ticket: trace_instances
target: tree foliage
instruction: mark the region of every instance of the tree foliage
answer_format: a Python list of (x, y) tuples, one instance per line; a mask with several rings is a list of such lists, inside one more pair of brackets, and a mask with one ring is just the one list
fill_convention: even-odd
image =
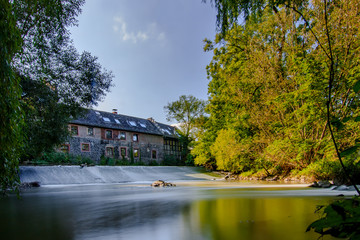
[(18, 181), (17, 170), (20, 156), (27, 159), (38, 156), (42, 151), (50, 149), (63, 140), (67, 133), (67, 123), (70, 117), (76, 117), (81, 111), (81, 107), (89, 107), (101, 100), (109, 89), (113, 77), (112, 73), (102, 68), (95, 57), (86, 52), (79, 54), (72, 44), (68, 28), (77, 24), (76, 18), (80, 13), (84, 0), (40, 0), (34, 1), (22, 0), (6, 1), (1, 1), (0, 48), (1, 60), (0, 103), (0, 176), (2, 190), (15, 187)]
[(19, 52), (22, 44), (19, 30), (16, 25), (16, 20), (12, 13), (12, 5), (7, 1), (0, 1), (0, 62), (1, 60), (0, 71), (0, 180), (1, 188), (3, 192), (8, 188), (13, 188), (18, 181), (17, 171), (21, 148), (22, 146), (22, 133), (21, 133), (23, 124), (22, 113), (20, 107), (19, 99), (21, 92), (19, 85), (19, 79), (13, 71), (11, 64), (15, 54)]
[(180, 125), (181, 131), (184, 136), (190, 137), (192, 130), (194, 130), (197, 120), (199, 119), (204, 115), (205, 101), (198, 99), (191, 95), (181, 95), (178, 100), (168, 104), (164, 108), (166, 112), (168, 121), (176, 120)]
[(21, 101), (25, 116), (26, 127), (25, 131), (26, 137), (24, 159), (31, 159), (37, 157), (44, 151), (52, 150), (54, 146), (63, 142), (67, 135), (67, 124), (71, 116), (75, 117), (81, 113), (81, 107), (90, 107), (102, 99), (110, 87), (113, 75), (99, 64), (97, 59), (88, 52), (78, 53), (72, 44), (68, 28), (77, 24), (76, 18), (81, 12), (81, 7), (85, 0), (58, 0), (54, 1), (42, 0), (33, 2), (24, 0), (15, 0), (13, 4), (14, 13), (24, 44), (21, 52), (16, 55), (13, 65), (21, 79), (22, 94)]
[(206, 102), (203, 100), (198, 99), (191, 95), (181, 95), (178, 100), (167, 104), (164, 108), (167, 115), (167, 120), (170, 121), (174, 120), (178, 122), (178, 126), (180, 137), (180, 142), (182, 146), (182, 160), (187, 164), (193, 164), (193, 159), (191, 155), (189, 155), (189, 149), (192, 148), (193, 142), (197, 137), (200, 125), (205, 118), (205, 111), (204, 113)]
[[(220, 0), (214, 2), (218, 9), (219, 23), (226, 31), (217, 35), (215, 42), (205, 40), (205, 50), (214, 52), (214, 57), (208, 67), (209, 85), (209, 104), (206, 108), (210, 114), (204, 133), (194, 151), (197, 156), (195, 163), (202, 164), (206, 161), (217, 162), (216, 155), (210, 150), (220, 143), (216, 139), (222, 131), (235, 130), (234, 138), (243, 139), (237, 143), (246, 151), (239, 152), (239, 163), (243, 156), (249, 160), (241, 166), (250, 166), (255, 172), (264, 169), (269, 174), (288, 174), (293, 172), (318, 176), (322, 178), (335, 178), (337, 174), (332, 168), (327, 172), (319, 172), (318, 163), (328, 162), (338, 166), (331, 135), (327, 130), (329, 126), (327, 106), (330, 106), (330, 123), (335, 129), (334, 134), (338, 142), (338, 147), (345, 157), (345, 165), (358, 167), (356, 157), (359, 138), (359, 125), (357, 117), (359, 113), (359, 94), (357, 86), (358, 67), (356, 63), (359, 58), (359, 5), (358, 1), (315, 1), (311, 3), (307, 1), (234, 1)], [(241, 14), (247, 18), (242, 24), (238, 24)], [(331, 96), (329, 97), (329, 79), (331, 75)], [(333, 55), (329, 59), (330, 50)]]
[(308, 232), (312, 229), (323, 236), (330, 235), (339, 238), (345, 238), (351, 240), (355, 240), (360, 238), (360, 204), (359, 197), (355, 197), (352, 199), (347, 199), (336, 201), (326, 206), (320, 206), (316, 212), (322, 211), (322, 217), (318, 220), (310, 224), (307, 230)]

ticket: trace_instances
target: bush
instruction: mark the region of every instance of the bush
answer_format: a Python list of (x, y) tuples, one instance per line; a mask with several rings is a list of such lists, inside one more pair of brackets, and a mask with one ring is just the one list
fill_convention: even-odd
[(306, 168), (299, 172), (299, 175), (309, 176), (313, 176), (314, 177), (318, 180), (325, 180), (334, 179), (335, 175), (335, 173), (334, 169), (340, 167), (336, 165), (340, 164), (336, 161), (332, 160), (332, 161), (324, 159), (322, 159), (308, 165)]
[(78, 156), (75, 156), (60, 152), (44, 152), (39, 158), (35, 158), (32, 162), (36, 165), (71, 165), (90, 164), (94, 164), (93, 160), (90, 159), (90, 158)]
[(159, 164), (156, 160), (152, 160), (150, 161), (149, 161), (148, 165), (151, 166), (159, 166)]
[[(350, 184), (349, 180), (339, 162), (337, 159), (332, 160), (322, 159), (313, 163), (312, 163), (303, 170), (299, 172), (299, 175), (312, 176), (319, 180), (332, 180), (336, 179), (339, 183), (346, 184)], [(351, 160), (344, 160), (344, 164), (351, 177), (359, 183), (360, 179), (360, 164), (355, 162)]]
[(174, 155), (166, 155), (165, 157), (164, 155), (164, 160), (162, 161), (162, 165), (167, 166), (178, 166), (180, 162)]
[(185, 165), (188, 166), (194, 166), (195, 165), (194, 160), (194, 159), (193, 155), (189, 154), (186, 156), (186, 158)]

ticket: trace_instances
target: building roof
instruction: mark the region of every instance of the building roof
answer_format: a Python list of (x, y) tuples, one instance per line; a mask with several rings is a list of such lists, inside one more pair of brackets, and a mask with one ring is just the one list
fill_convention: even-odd
[(74, 124), (111, 129), (121, 130), (133, 132), (144, 133), (154, 135), (160, 135), (165, 137), (178, 138), (178, 135), (175, 127), (168, 125), (156, 122), (151, 118), (145, 119), (113, 113), (88, 109), (84, 115), (76, 119), (71, 120), (69, 124)]

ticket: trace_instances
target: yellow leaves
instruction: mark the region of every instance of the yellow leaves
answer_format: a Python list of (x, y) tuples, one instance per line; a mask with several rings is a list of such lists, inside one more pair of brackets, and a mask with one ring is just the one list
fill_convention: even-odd
[(235, 130), (231, 129), (223, 129), (219, 131), (219, 132), (214, 144), (210, 148), (212, 155), (215, 156), (218, 169), (225, 170), (234, 170), (239, 164), (239, 155), (241, 152), (241, 146), (237, 140), (237, 134)]

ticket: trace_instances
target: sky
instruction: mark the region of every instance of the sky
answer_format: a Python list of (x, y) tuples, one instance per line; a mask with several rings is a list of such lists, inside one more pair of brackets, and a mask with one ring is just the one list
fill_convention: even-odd
[(87, 0), (82, 9), (82, 13), (78, 18), (78, 26), (71, 29), (71, 36), (75, 46), (79, 52), (86, 51), (97, 57), (102, 67), (113, 72), (114, 76), (113, 83), (114, 85), (104, 99), (94, 109), (111, 112), (113, 108), (117, 109), (119, 114), (145, 118), (153, 117), (156, 121), (163, 123), (175, 123), (174, 121), (168, 122), (164, 108), (168, 103), (178, 100), (181, 95), (192, 95), (200, 99), (207, 100), (208, 81), (206, 71), (206, 67), (212, 59), (212, 52), (203, 52), (203, 42), (204, 38), (214, 39), (216, 32), (216, 10), (208, 3), (204, 3), (200, 0)]

